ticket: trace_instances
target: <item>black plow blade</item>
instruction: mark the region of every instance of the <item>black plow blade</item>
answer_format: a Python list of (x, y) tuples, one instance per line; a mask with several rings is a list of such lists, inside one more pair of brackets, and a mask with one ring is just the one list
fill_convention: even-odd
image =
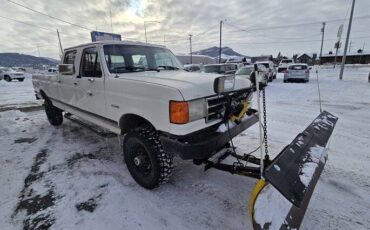
[(333, 131), (338, 118), (330, 113), (324, 111), (277, 156), (266, 168), (264, 172), (264, 176), (265, 180), (260, 180), (252, 194), (250, 201), (251, 215), (254, 229), (299, 229), (301, 223), (315, 187), (325, 165), (327, 158), (327, 154), (325, 150), (328, 141)]

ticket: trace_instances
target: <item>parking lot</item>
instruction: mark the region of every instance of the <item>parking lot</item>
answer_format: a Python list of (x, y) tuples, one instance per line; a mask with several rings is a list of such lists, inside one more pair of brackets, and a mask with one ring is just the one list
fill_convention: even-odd
[[(117, 143), (117, 138), (103, 138), (82, 127), (69, 121), (57, 128), (50, 126), (39, 102), (35, 100), (30, 75), (22, 82), (10, 82), (0, 81), (0, 153), (0, 183), (3, 187), (0, 191), (0, 229), (19, 229), (23, 226), (32, 229), (42, 226), (52, 226), (52, 229), (251, 229), (248, 214), (248, 195), (254, 186), (256, 180), (211, 170), (204, 172), (202, 167), (193, 165), (191, 161), (181, 161), (175, 157), (174, 174), (169, 183), (153, 191), (148, 191), (137, 185), (130, 175), (123, 161), (122, 151)], [(343, 81), (338, 80), (339, 69), (328, 67), (316, 67), (311, 72), (309, 83), (283, 83), (282, 73), (267, 88), (268, 140), (271, 155), (276, 155), (319, 114), (318, 90), (315, 69), (319, 71), (322, 104), (322, 108), (338, 116), (339, 120), (328, 147), (329, 159), (315, 191), (301, 228), (304, 229), (342, 229), (367, 229), (370, 224), (370, 201), (370, 173), (368, 169), (370, 160), (370, 125), (368, 121), (370, 116), (370, 85), (367, 81), (370, 67), (347, 66)], [(258, 146), (258, 127), (255, 126), (236, 138), (235, 144), (239, 153), (249, 152)]]

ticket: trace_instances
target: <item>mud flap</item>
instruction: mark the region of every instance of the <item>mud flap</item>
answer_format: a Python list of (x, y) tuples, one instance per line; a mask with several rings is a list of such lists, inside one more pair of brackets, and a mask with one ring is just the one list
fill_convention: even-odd
[(254, 229), (299, 229), (309, 202), (315, 187), (325, 165), (327, 158), (327, 154), (325, 148), (330, 137), (333, 131), (338, 118), (328, 112), (324, 111), (301, 133), (265, 168), (264, 175), (264, 180), (260, 179), (250, 197), (250, 216)]

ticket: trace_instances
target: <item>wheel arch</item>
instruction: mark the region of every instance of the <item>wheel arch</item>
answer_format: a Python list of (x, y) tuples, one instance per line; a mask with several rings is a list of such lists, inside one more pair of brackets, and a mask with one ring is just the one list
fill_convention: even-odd
[(141, 116), (135, 114), (129, 113), (130, 114), (126, 114), (122, 115), (119, 121), (119, 125), (122, 134), (127, 132), (138, 127), (146, 125), (153, 127), (155, 129), (154, 125), (149, 121), (145, 118)]

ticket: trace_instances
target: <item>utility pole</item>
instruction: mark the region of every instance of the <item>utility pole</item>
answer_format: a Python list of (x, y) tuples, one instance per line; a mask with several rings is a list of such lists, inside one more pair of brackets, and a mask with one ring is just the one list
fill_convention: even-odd
[(343, 55), (342, 60), (341, 68), (339, 78), (341, 81), (343, 78), (344, 66), (345, 66), (347, 51), (348, 45), (350, 34), (352, 22), (354, 10), (355, 2), (355, 0), (352, 0), (352, 5), (350, 17), (348, 26), (347, 33), (346, 41)]
[(159, 21), (144, 21), (144, 25), (145, 35), (145, 41), (147, 44), (147, 36), (146, 23), (162, 23)]
[(220, 31), (219, 40), (220, 38), (219, 45), (219, 63), (221, 63), (222, 46), (222, 26), (223, 22), (224, 21), (220, 20)]
[(323, 27), (321, 28), (322, 36), (321, 46), (320, 53), (320, 64), (322, 64), (322, 52), (324, 39), (325, 27), (326, 23), (324, 22), (322, 23)]
[(190, 48), (190, 64), (192, 64), (192, 34), (189, 34), (189, 38)]

